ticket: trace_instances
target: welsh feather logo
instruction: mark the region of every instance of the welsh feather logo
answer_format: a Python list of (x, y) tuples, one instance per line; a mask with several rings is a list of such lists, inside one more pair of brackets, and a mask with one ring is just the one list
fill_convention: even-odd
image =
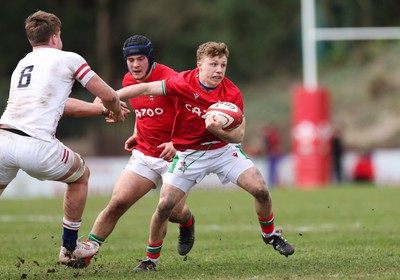
[(185, 172), (188, 167), (189, 166), (185, 163), (187, 162), (182, 161), (184, 162), (180, 162), (180, 164), (181, 166), (177, 169), (183, 172)]

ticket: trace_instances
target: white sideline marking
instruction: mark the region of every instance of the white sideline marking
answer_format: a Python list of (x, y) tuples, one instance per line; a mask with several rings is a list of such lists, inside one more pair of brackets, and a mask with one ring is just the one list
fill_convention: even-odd
[[(0, 222), (38, 222), (47, 223), (61, 221), (62, 217), (61, 216), (41, 215), (0, 215)], [(339, 225), (337, 225), (330, 223), (324, 223), (326, 224), (308, 225), (301, 226), (279, 225), (275, 225), (275, 229), (283, 229), (285, 234), (285, 231), (300, 232), (300, 233), (309, 232), (329, 232), (333, 231), (338, 228)], [(215, 224), (204, 225), (196, 224), (196, 230), (201, 231), (211, 231), (215, 232), (222, 231), (253, 231), (259, 229), (259, 225), (255, 223), (253, 224), (242, 225), (238, 224), (232, 224), (228, 226), (223, 226)], [(359, 222), (355, 222), (347, 227), (349, 229), (357, 229), (362, 228), (363, 225)], [(345, 225), (340, 225), (341, 229), (343, 229)]]
[(45, 222), (43, 223), (58, 221), (62, 220), (62, 218), (57, 216), (43, 215), (0, 215), (0, 222)]
[[(324, 223), (326, 224), (308, 225), (301, 226), (279, 225), (275, 225), (275, 229), (283, 229), (284, 233), (286, 231), (301, 232), (299, 233), (310, 232), (330, 232), (336, 230), (340, 226), (330, 223)], [(232, 225), (228, 226), (212, 225), (202, 225), (196, 224), (196, 230), (205, 231), (238, 231), (236, 230), (245, 231), (253, 231), (259, 228), (258, 224), (250, 225)], [(360, 222), (356, 222), (346, 227), (349, 229), (357, 229), (362, 228), (362, 224)], [(346, 226), (341, 223), (340, 228), (342, 229)]]

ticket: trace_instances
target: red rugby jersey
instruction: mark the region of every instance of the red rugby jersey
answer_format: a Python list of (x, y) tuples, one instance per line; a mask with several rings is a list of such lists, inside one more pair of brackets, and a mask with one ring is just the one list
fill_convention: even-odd
[[(135, 113), (137, 122), (136, 127), (138, 135), (136, 149), (142, 152), (147, 156), (158, 157), (163, 150), (156, 147), (163, 143), (171, 141), (171, 135), (173, 128), (174, 121), (176, 113), (174, 102), (172, 98), (164, 96), (143, 96), (145, 97), (131, 98), (129, 101), (131, 107)], [(149, 77), (145, 82), (150, 82), (163, 80), (173, 76), (177, 75), (177, 72), (166, 66), (161, 64), (155, 63)], [(138, 83), (129, 72), (125, 74), (121, 85), (124, 87)]]
[(168, 96), (175, 96), (177, 100), (177, 112), (174, 129), (172, 136), (172, 140), (176, 149), (183, 151), (189, 148), (198, 149), (200, 145), (212, 142), (222, 142), (222, 140), (209, 132), (205, 127), (205, 121), (204, 114), (209, 106), (219, 101), (227, 101), (235, 104), (244, 112), (242, 95), (239, 89), (229, 79), (225, 77), (219, 85), (214, 89), (207, 92), (200, 86), (198, 75), (198, 69), (196, 69), (179, 73), (178, 75), (165, 80), (165, 94)]

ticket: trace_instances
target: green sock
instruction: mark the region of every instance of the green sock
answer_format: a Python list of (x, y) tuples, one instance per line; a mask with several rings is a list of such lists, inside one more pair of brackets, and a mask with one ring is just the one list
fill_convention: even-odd
[(94, 233), (89, 233), (88, 238), (91, 241), (97, 242), (99, 245), (103, 245), (102, 244), (105, 240), (105, 238), (102, 238), (93, 234)]

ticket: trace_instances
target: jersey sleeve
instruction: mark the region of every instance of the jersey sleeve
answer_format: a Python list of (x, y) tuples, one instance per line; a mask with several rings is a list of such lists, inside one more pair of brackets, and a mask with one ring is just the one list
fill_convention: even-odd
[(237, 96), (237, 99), (235, 103), (241, 110), (243, 113), (244, 115), (244, 104), (241, 92), (240, 91), (239, 89)]
[(242, 111), (244, 114), (244, 104), (242, 94), (239, 88), (235, 85), (228, 79), (226, 77), (227, 84), (226, 86), (227, 90), (226, 90), (229, 94), (228, 93), (229, 100), (225, 100), (237, 105)]
[(80, 83), (85, 87), (89, 80), (96, 74), (91, 68), (85, 60), (84, 58), (79, 55), (75, 53), (69, 52), (69, 56), (67, 59), (67, 63), (69, 63), (72, 68), (74, 74), (73, 75), (74, 79)]
[(181, 73), (177, 74), (179, 75), (172, 76), (162, 81), (163, 95), (174, 97), (176, 97), (176, 93), (180, 91), (180, 89), (179, 88), (182, 83), (182, 80)]

